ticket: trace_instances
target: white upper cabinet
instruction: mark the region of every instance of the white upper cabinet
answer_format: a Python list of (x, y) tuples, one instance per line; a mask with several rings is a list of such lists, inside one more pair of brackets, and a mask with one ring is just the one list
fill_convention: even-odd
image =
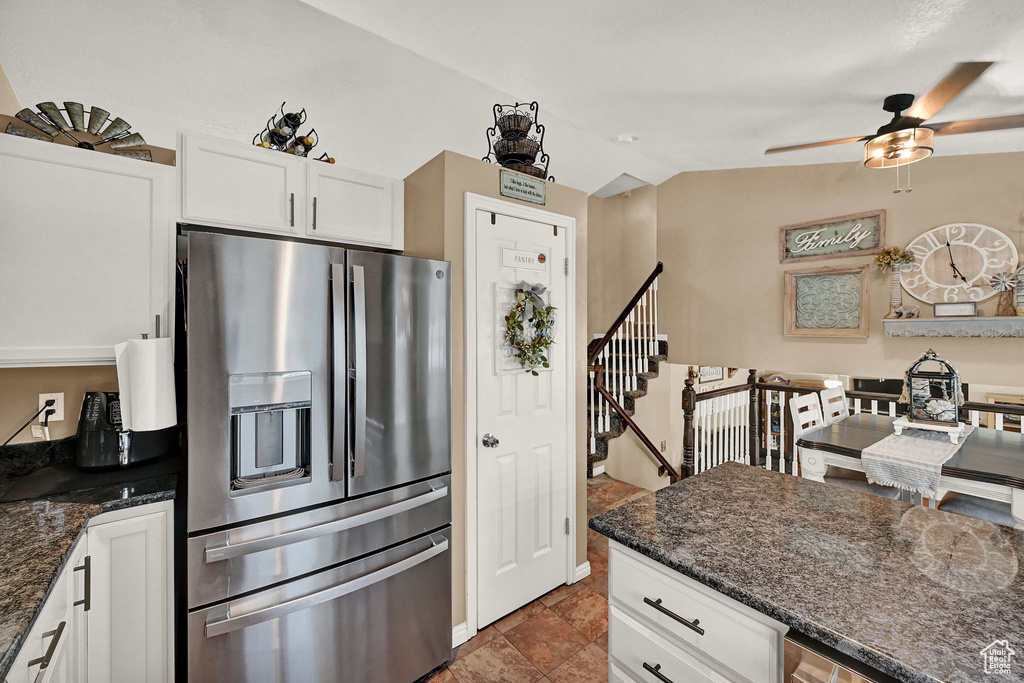
[(305, 201), (303, 201), (305, 160), (291, 155), (196, 134), (180, 134), (177, 163), (181, 171), (181, 222), (213, 226), (230, 227), (285, 234), (303, 234)]
[(278, 234), (292, 234), (313, 239), (400, 250), (404, 242), (404, 187), (401, 181), (241, 143), (221, 140), (193, 133), (180, 133), (178, 147), (178, 162), (181, 179), (181, 222)]
[(69, 365), (113, 362), (113, 345), (144, 333), (155, 334), (155, 315), (161, 315), (164, 336), (169, 329), (173, 283), (173, 167), (7, 135), (0, 135), (0, 326), (0, 366)]
[(308, 168), (308, 187), (307, 194), (310, 205), (311, 217), (306, 234), (319, 239), (334, 240), (355, 244), (401, 249), (404, 241), (404, 184), (399, 181), (330, 164), (311, 162)]

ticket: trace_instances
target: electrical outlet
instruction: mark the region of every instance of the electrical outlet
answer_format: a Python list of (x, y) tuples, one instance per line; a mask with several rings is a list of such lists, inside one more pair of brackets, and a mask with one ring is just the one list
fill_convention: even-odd
[(667, 449), (667, 442), (666, 440), (662, 440), (660, 446), (660, 448), (661, 452), (665, 452)]
[[(44, 406), (46, 401), (53, 398), (56, 402), (51, 408), (57, 411), (50, 418), (50, 422), (60, 421), (64, 420), (64, 392), (56, 393), (40, 394), (38, 406), (41, 410)], [(38, 418), (40, 423), (45, 419), (45, 410)]]
[(31, 433), (33, 438), (40, 439), (44, 438), (43, 426), (36, 424), (31, 425)]

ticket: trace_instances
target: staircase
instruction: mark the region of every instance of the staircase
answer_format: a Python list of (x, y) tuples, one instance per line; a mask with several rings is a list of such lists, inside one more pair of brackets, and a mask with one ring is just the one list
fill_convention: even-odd
[(660, 363), (667, 359), (667, 341), (657, 339), (657, 279), (664, 268), (660, 262), (632, 298), (605, 335), (588, 346), (588, 400), (587, 411), (589, 440), (588, 463), (588, 477), (593, 475), (594, 464), (608, 458), (608, 441), (629, 429), (633, 430), (659, 467), (659, 473), (670, 477), (673, 482), (679, 480), (679, 475), (633, 420), (636, 400), (646, 395), (649, 380), (659, 375)]
[[(601, 403), (605, 400), (593, 390), (594, 373), (590, 373), (588, 392), (588, 429), (591, 436), (591, 444), (588, 456), (588, 477), (593, 476), (594, 465), (608, 458), (608, 441), (621, 435), (629, 428), (623, 418), (613, 411), (609, 413)], [(634, 416), (636, 401), (646, 395), (648, 382), (659, 376), (660, 364), (667, 360), (667, 340), (655, 340), (657, 345), (655, 354), (636, 358), (641, 369), (634, 375), (636, 388), (623, 391), (621, 405), (624, 410), (630, 417)], [(630, 360), (630, 350), (624, 347), (618, 354), (619, 347), (614, 342), (608, 344), (616, 358), (611, 362), (618, 362), (625, 366)], [(598, 431), (594, 431), (590, 425), (590, 416), (600, 413), (596, 420)], [(594, 339), (588, 347), (588, 354), (598, 347), (600, 340)], [(622, 377), (622, 385), (634, 385), (628, 378)], [(609, 384), (609, 373), (605, 371), (605, 385)]]

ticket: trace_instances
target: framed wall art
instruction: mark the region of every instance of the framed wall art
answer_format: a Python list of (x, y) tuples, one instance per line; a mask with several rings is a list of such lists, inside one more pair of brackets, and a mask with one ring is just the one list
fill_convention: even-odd
[(803, 260), (817, 260), (878, 254), (884, 246), (886, 214), (885, 209), (868, 212), (785, 226), (780, 229), (780, 262)]
[(867, 337), (869, 307), (867, 265), (839, 268), (826, 268), (789, 271), (785, 272), (785, 335), (790, 336), (827, 337)]
[(724, 377), (724, 367), (712, 366), (699, 366), (699, 383), (704, 383), (716, 381), (721, 381)]

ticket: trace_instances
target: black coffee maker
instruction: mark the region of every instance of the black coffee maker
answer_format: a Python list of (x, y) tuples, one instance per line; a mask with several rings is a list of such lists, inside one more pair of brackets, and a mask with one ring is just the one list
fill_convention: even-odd
[(76, 463), (79, 468), (90, 469), (117, 468), (152, 461), (175, 451), (177, 437), (177, 426), (160, 430), (132, 432), (122, 431), (122, 425), (119, 394), (115, 392), (86, 392), (78, 425)]

